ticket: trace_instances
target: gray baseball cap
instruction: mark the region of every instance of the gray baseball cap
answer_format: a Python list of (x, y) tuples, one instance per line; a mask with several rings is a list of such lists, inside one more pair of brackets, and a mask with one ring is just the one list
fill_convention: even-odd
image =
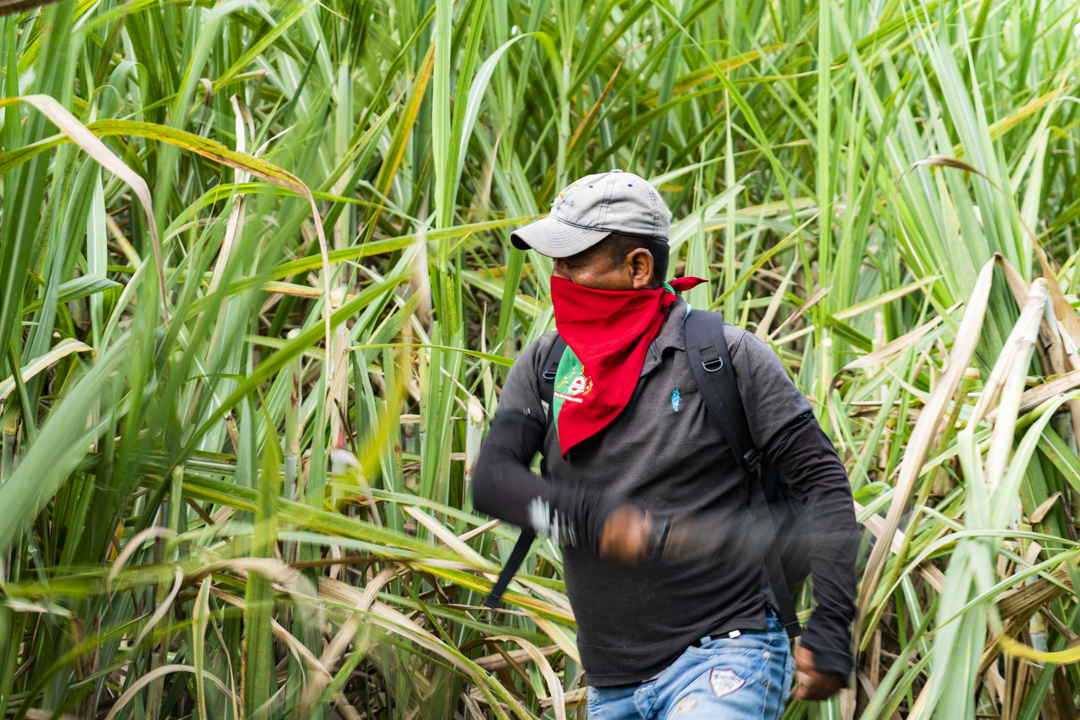
[(671, 214), (656, 189), (646, 180), (632, 173), (613, 170), (608, 172), (585, 176), (562, 190), (554, 201), (549, 215), (511, 233), (512, 244), (519, 249), (533, 249), (544, 255), (555, 258), (569, 257), (587, 249), (613, 233), (668, 240)]

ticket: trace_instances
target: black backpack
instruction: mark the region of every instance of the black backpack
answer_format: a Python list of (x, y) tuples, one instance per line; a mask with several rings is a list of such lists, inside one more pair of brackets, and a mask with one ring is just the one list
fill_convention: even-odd
[[(810, 574), (810, 543), (806, 542), (808, 525), (803, 504), (793, 496), (783, 475), (754, 445), (724, 335), (724, 319), (718, 312), (689, 312), (684, 323), (688, 360), (705, 404), (748, 476), (751, 506), (767, 539), (764, 557), (781, 622), (791, 638), (802, 634), (792, 598), (792, 589)], [(497, 608), (504, 591), (525, 558), (536, 535), (532, 529), (523, 529), (496, 583), (483, 603), (490, 608)], [(540, 394), (550, 414), (556, 371), (567, 344), (560, 335), (552, 346), (538, 382)]]

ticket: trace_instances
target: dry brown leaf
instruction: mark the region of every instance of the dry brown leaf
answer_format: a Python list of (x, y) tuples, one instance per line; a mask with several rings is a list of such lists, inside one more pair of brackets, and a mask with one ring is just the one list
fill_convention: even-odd
[(1030, 584), (1026, 584), (1003, 593), (997, 599), (997, 605), (1001, 618), (1010, 620), (1001, 631), (995, 634), (984, 650), (979, 670), (980, 674), (986, 671), (1003, 651), (1009, 649), (1007, 639), (1015, 637), (1028, 626), (1030, 619), (1047, 603), (1069, 593), (1062, 585), (1070, 586), (1070, 576), (1066, 565), (1061, 565), (1051, 573), (1051, 577), (1059, 582), (1054, 582), (1044, 577), (1039, 578)]
[(892, 538), (905, 511), (927, 455), (936, 436), (938, 427), (968, 367), (979, 339), (992, 283), (994, 263), (991, 259), (981, 270), (954, 341), (949, 362), (933, 390), (911, 434), (900, 468), (893, 496), (881, 535), (874, 545), (864, 573), (858, 603), (858, 615), (854, 626), (853, 643), (856, 648), (863, 624), (870, 610), (869, 606), (882, 574)]
[[(925, 581), (939, 593), (942, 592), (944, 581), (944, 573), (935, 566), (929, 563), (923, 563), (918, 569)], [(875, 537), (880, 538), (885, 530), (885, 519), (876, 514), (870, 516), (863, 524)], [(897, 530), (893, 534), (890, 548), (892, 552), (898, 553), (903, 545), (904, 534)], [(857, 515), (863, 511), (864, 507), (856, 501), (854, 504)]]
[[(0, 16), (14, 14), (40, 7), (60, 1), (61, 0), (0, 0)], [(28, 713), (27, 717), (31, 717)], [(47, 716), (51, 717), (51, 714)]]
[(774, 340), (782, 331), (793, 323), (807, 311), (815, 305), (831, 291), (831, 285), (830, 287), (822, 288), (816, 292), (805, 302), (774, 331), (768, 336), (768, 340)]
[[(26, 382), (64, 357), (76, 352), (90, 352), (96, 356), (96, 352), (88, 345), (73, 338), (66, 338), (41, 356), (33, 360), (21, 369), (20, 373), (22, 381)], [(14, 375), (0, 382), (0, 404), (4, 403), (7, 398), (16, 386)]]
[(942, 322), (943, 318), (939, 316), (921, 326), (910, 331), (875, 350), (860, 357), (841, 368), (840, 372), (857, 369), (872, 367), (885, 363), (917, 344), (920, 339)]
[(1075, 355), (1078, 347), (1080, 347), (1080, 320), (1078, 320), (1076, 312), (1066, 298), (1057, 281), (1056, 276), (1042, 248), (1038, 244), (1033, 243), (1042, 268), (1043, 276), (1046, 279), (1055, 314), (1057, 318), (1062, 334), (1068, 340), (1067, 349), (1070, 355)]
[[(510, 665), (507, 660), (502, 654), (493, 654), (478, 658), (474, 662), (488, 672), (506, 668)], [(532, 658), (526, 650), (514, 650), (507, 653), (514, 662), (520, 664), (531, 662)], [(558, 645), (551, 645), (539, 649), (545, 656), (549, 656), (560, 649)]]
[(489, 639), (496, 642), (513, 642), (521, 646), (537, 666), (544, 678), (548, 686), (553, 709), (557, 720), (566, 720), (566, 710), (564, 693), (561, 680), (556, 674), (544, 654), (533, 644), (517, 636), (496, 636)]
[(1042, 503), (1036, 509), (1032, 514), (1030, 518), (1030, 523), (1033, 524), (1041, 522), (1057, 502), (1062, 495), (1060, 491), (1054, 493)]
[[(152, 670), (141, 676), (130, 686), (125, 691), (117, 700), (104, 720), (113, 720), (132, 698), (144, 687), (158, 678), (170, 673), (181, 672), (197, 672), (192, 665), (173, 664), (159, 667)], [(217, 677), (207, 671), (203, 671), (202, 675), (215, 683), (222, 693), (230, 697), (234, 697), (230, 689)]]
[[(1029, 412), (1045, 402), (1068, 391), (1080, 386), (1080, 370), (1075, 370), (1029, 389), (1021, 397), (1020, 414)], [(996, 420), (997, 409), (986, 414), (986, 419), (992, 421)]]

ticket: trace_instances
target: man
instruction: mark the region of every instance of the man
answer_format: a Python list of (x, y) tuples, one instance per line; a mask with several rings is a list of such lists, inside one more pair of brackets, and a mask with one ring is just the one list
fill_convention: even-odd
[[(662, 282), (667, 273), (670, 214), (655, 188), (636, 175), (614, 171), (581, 178), (559, 194), (548, 217), (514, 232), (512, 242), (553, 258), (552, 296), (557, 330), (567, 345), (559, 363), (551, 407), (540, 396), (539, 379), (558, 334), (549, 332), (524, 350), (511, 369), (474, 474), (474, 507), (523, 528), (550, 533), (562, 543), (567, 591), (578, 623), (578, 646), (588, 682), (589, 718), (779, 718), (789, 695), (795, 667), (799, 683), (795, 698), (825, 700), (843, 687), (852, 668), (849, 627), (853, 614), (856, 530), (850, 486), (842, 463), (777, 356), (752, 334), (725, 325), (725, 336), (754, 443), (784, 474), (794, 496), (805, 504), (811, 535), (846, 539), (814, 545), (812, 571), (816, 608), (793, 659), (788, 638), (778, 620), (760, 543), (735, 543), (708, 563), (680, 563), (652, 553), (652, 519), (712, 515), (738, 535), (754, 537), (747, 478), (705, 405), (688, 362), (683, 326), (690, 307)], [(537, 451), (544, 455), (546, 479), (536, 478), (528, 468)]]

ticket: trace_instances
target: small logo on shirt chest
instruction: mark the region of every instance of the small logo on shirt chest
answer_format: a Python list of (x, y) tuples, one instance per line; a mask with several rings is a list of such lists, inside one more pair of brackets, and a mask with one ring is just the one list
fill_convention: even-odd
[(680, 407), (681, 399), (680, 391), (677, 387), (671, 394), (671, 401), (673, 412), (678, 412)]

